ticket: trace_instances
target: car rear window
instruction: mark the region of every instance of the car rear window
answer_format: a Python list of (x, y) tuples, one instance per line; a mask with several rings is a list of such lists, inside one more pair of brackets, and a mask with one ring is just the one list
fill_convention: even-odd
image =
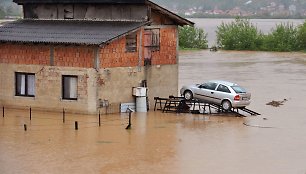
[(246, 93), (246, 90), (243, 88), (239, 86), (231, 86), (233, 90), (237, 93)]

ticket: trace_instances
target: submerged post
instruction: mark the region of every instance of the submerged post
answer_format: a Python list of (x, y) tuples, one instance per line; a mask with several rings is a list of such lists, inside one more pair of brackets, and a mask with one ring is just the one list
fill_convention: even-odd
[(5, 114), (5, 109), (3, 105), (3, 118)]
[(100, 109), (99, 112), (99, 128), (101, 126), (101, 122)]
[(125, 128), (127, 129), (131, 129), (131, 113), (134, 111), (132, 109), (128, 108), (127, 107), (127, 112), (129, 112), (129, 123), (127, 127)]
[(31, 106), (30, 108), (30, 121), (31, 119)]
[(65, 123), (65, 111), (63, 107), (63, 114), (62, 112), (63, 118), (63, 123)]
[(78, 123), (79, 122), (75, 121), (75, 130), (78, 130)]
[(27, 131), (27, 126), (28, 125), (24, 124), (24, 131)]

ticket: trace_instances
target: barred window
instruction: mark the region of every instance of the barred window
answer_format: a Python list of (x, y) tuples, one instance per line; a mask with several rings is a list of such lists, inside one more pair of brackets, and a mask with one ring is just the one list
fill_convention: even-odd
[(145, 36), (145, 46), (150, 48), (151, 51), (158, 51), (160, 48), (160, 29), (146, 29)]
[(159, 50), (160, 44), (160, 30), (158, 29), (152, 29), (152, 43), (151, 47), (152, 46), (154, 50)]

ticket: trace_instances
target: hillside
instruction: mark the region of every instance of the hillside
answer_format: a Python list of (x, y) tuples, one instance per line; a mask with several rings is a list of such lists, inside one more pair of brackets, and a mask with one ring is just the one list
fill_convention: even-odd
[(205, 16), (247, 16), (270, 17), (274, 18), (281, 17), (291, 17), (302, 18), (306, 16), (306, 0), (217, 0), (219, 1), (211, 0), (175, 0), (171, 1), (159, 0), (154, 0), (152, 1), (164, 6), (184, 16), (196, 17)]

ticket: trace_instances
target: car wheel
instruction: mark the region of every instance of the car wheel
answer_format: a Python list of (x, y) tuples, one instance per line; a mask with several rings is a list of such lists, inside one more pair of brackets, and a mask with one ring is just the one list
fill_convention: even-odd
[(184, 92), (184, 98), (187, 100), (191, 100), (193, 97), (193, 95), (191, 91), (189, 90), (188, 90)]
[(228, 100), (224, 100), (221, 105), (223, 110), (228, 111), (230, 111), (232, 107), (231, 102)]

